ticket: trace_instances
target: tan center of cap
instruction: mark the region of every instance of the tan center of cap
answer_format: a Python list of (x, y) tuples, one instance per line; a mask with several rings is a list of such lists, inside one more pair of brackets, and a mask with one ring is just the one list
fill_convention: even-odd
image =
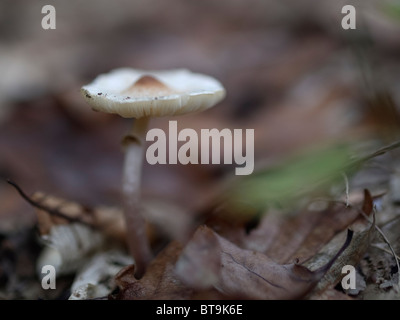
[(168, 95), (176, 92), (154, 77), (149, 75), (145, 75), (141, 77), (134, 83), (129, 87), (122, 92), (122, 94), (126, 94), (134, 97), (138, 97), (151, 96), (158, 97)]

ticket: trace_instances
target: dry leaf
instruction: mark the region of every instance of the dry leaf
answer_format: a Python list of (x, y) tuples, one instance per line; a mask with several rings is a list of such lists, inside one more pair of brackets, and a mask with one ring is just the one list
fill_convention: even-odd
[[(41, 235), (49, 234), (51, 228), (55, 225), (64, 225), (73, 222), (77, 222), (82, 223), (100, 232), (107, 237), (121, 244), (125, 244), (126, 232), (125, 222), (123, 212), (120, 208), (112, 207), (99, 206), (95, 208), (91, 208), (72, 201), (68, 201), (51, 195), (46, 195), (40, 192), (35, 192), (31, 199), (51, 210), (53, 212), (38, 209), (37, 212), (39, 230)], [(151, 241), (155, 240), (160, 232), (172, 239), (185, 240), (189, 231), (192, 228), (190, 215), (180, 207), (170, 202), (161, 199), (149, 198), (143, 200), (143, 212), (147, 221), (147, 233)]]
[(374, 204), (372, 196), (368, 189), (364, 189), (364, 200), (362, 210), (365, 214), (369, 216), (372, 212), (374, 207)]
[(120, 290), (116, 298), (126, 300), (149, 299), (187, 299), (192, 295), (193, 291), (181, 282), (174, 273), (174, 269), (175, 263), (179, 256), (182, 250), (182, 246), (177, 242), (172, 242), (151, 262), (144, 276), (139, 280), (134, 277), (134, 265), (122, 269), (117, 275), (115, 280)]
[[(206, 289), (201, 276), (206, 276), (205, 283), (212, 285), (226, 296), (251, 299), (294, 299), (301, 298), (314, 287), (324, 274), (336, 257), (325, 266), (314, 272), (298, 264), (280, 265), (261, 253), (240, 248), (223, 238), (204, 225), (198, 229), (178, 260), (176, 267), (176, 273), (185, 284)], [(345, 244), (346, 247), (351, 239), (351, 233)], [(219, 269), (215, 267), (219, 262)], [(200, 251), (201, 260), (198, 256)], [(215, 279), (212, 284), (211, 279)], [(195, 283), (196, 279), (200, 283)]]
[[(359, 217), (359, 211), (352, 207), (346, 207), (345, 203), (324, 201), (320, 200), (319, 207), (311, 208), (315, 201), (311, 203), (308, 207), (297, 212), (286, 212), (285, 210), (271, 209), (261, 215), (254, 211), (252, 216), (245, 217), (232, 215), (223, 207), (215, 209), (204, 223), (228, 240), (243, 248), (263, 253), (279, 263), (289, 263), (297, 259), (304, 262), (315, 254), (340, 231), (344, 230)], [(248, 228), (249, 224), (253, 228)]]
[(82, 268), (76, 276), (72, 285), (71, 286), (71, 291), (72, 293), (68, 300), (82, 300), (106, 297), (115, 288), (114, 275), (120, 271), (121, 267), (128, 265), (132, 263), (132, 258), (130, 257), (124, 252), (116, 250), (110, 250), (108, 251), (100, 252), (92, 257), (90, 261)]
[[(37, 268), (39, 274), (43, 265), (50, 264), (55, 266), (58, 275), (66, 274), (76, 271), (86, 264), (93, 253), (112, 247), (120, 248), (125, 245), (126, 229), (122, 210), (111, 207), (88, 208), (78, 203), (37, 192), (30, 199), (38, 205), (37, 212), (39, 232), (46, 245), (38, 259)], [(161, 200), (148, 199), (143, 204), (145, 216), (153, 223), (147, 222), (147, 235), (152, 243), (158, 240), (161, 234), (166, 235), (171, 238), (186, 239), (191, 226), (190, 217), (179, 207)]]
[(41, 275), (42, 266), (51, 265), (55, 268), (57, 276), (73, 273), (84, 265), (93, 253), (107, 246), (106, 238), (101, 233), (81, 224), (75, 223), (70, 224), (53, 226), (47, 235), (42, 235), (41, 239), (45, 245), (37, 260), (36, 267), (38, 275)]
[(40, 276), (42, 267), (49, 264), (55, 267), (58, 276), (72, 273), (83, 267), (89, 260), (93, 254), (99, 251), (113, 246), (122, 248), (125, 243), (125, 226), (122, 214), (120, 210), (113, 208), (100, 207), (95, 209), (88, 208), (75, 202), (63, 200), (63, 199), (37, 192), (31, 198), (41, 209), (37, 209), (38, 226), (42, 241), (46, 245), (37, 259), (37, 271)]
[(400, 295), (399, 291), (393, 290), (384, 290), (381, 288), (376, 284), (369, 284), (363, 293), (363, 299), (366, 300), (400, 300)]
[(181, 280), (191, 288), (206, 290), (213, 287), (214, 284), (218, 282), (220, 275), (221, 262), (220, 255), (221, 248), (220, 248), (218, 239), (213, 232), (209, 229), (204, 228), (197, 231), (191, 241), (186, 246), (175, 267), (175, 272)]
[[(376, 234), (375, 238), (373, 239), (372, 244), (369, 248), (364, 259), (361, 264), (361, 269), (367, 279), (368, 285), (365, 294), (366, 298), (385, 299), (389, 297), (389, 292), (395, 297), (399, 298), (399, 274), (396, 262), (392, 252), (386, 241), (382, 238), (381, 234)], [(381, 230), (391, 245), (398, 258), (400, 254), (400, 239), (399, 235), (400, 221), (400, 217), (396, 216), (381, 227)]]
[(355, 208), (347, 207), (342, 203), (335, 203), (324, 201), (324, 207), (317, 210), (313, 210), (307, 209), (293, 215), (285, 214), (279, 211), (269, 211), (261, 220), (258, 226), (250, 232), (250, 234), (238, 243), (241, 247), (263, 253), (279, 263), (289, 263), (297, 259), (304, 261), (310, 258), (314, 255), (339, 232), (346, 229), (360, 214)]
[[(375, 225), (374, 223), (366, 228), (364, 227), (369, 224), (366, 220), (357, 222), (352, 225), (352, 229), (358, 230), (365, 229), (363, 230), (354, 232), (353, 240), (340, 257), (335, 262), (327, 273), (318, 284), (312, 294), (320, 295), (325, 290), (339, 283), (343, 276), (342, 269), (345, 265), (357, 266), (368, 248), (371, 240), (375, 233)], [(332, 239), (320, 252), (305, 263), (308, 268), (312, 270), (316, 270), (329, 261), (338, 249), (345, 236), (345, 230)]]
[[(365, 218), (361, 218), (352, 224), (351, 229), (356, 231), (354, 235), (353, 240), (343, 253), (333, 264), (331, 268), (318, 284), (312, 294), (313, 295), (319, 295), (328, 288), (336, 285), (343, 278), (342, 270), (343, 266), (348, 265), (355, 267), (363, 257), (370, 245), (371, 241), (376, 234), (375, 223), (375, 214), (373, 217), (373, 222), (371, 223)], [(309, 260), (306, 264), (312, 271), (316, 269), (330, 260), (339, 246), (345, 235), (343, 231), (332, 239), (320, 252)], [(364, 200), (362, 206), (363, 213), (370, 214), (373, 209), (373, 199), (369, 191), (365, 188), (364, 193)], [(362, 279), (358, 279), (358, 283), (362, 283)], [(365, 288), (364, 283), (361, 287)]]
[(72, 221), (83, 224), (90, 228), (100, 231), (103, 235), (121, 243), (125, 243), (125, 237), (126, 233), (124, 219), (122, 211), (118, 208), (108, 207), (89, 208), (73, 201), (68, 201), (51, 195), (47, 195), (37, 191), (32, 197), (31, 199), (38, 203), (53, 211), (58, 212), (63, 216), (51, 214), (47, 211), (38, 209), (37, 212), (39, 230), (41, 235), (49, 234), (53, 226), (58, 225), (64, 225), (68, 224)]

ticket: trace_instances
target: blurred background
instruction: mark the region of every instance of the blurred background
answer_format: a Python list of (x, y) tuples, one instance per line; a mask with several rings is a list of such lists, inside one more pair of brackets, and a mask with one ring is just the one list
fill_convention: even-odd
[[(398, 108), (400, 100), (400, 1), (254, 0), (185, 1), (181, 0), (117, 0), (53, 1), (0, 0), (0, 175), (16, 181), (28, 194), (38, 190), (89, 205), (119, 205), (123, 155), (120, 141), (131, 125), (130, 121), (116, 116), (92, 112), (79, 93), (81, 86), (90, 82), (99, 74), (118, 67), (153, 69), (185, 68), (210, 75), (220, 80), (227, 90), (227, 98), (217, 106), (200, 114), (177, 117), (179, 129), (188, 128), (251, 128), (255, 129), (255, 147), (256, 169), (275, 164), (297, 152), (316, 145), (328, 145), (334, 142), (394, 141), (399, 123)], [(145, 165), (143, 176), (143, 192), (145, 196), (166, 198), (190, 210), (201, 210), (218, 190), (221, 181), (233, 174), (233, 167), (213, 165)], [(8, 184), (0, 183), (0, 228), (2, 232), (31, 225), (35, 218), (33, 211)], [(342, 6), (353, 3), (357, 11), (357, 29), (345, 31), (341, 28)], [(41, 9), (46, 3), (56, 7), (56, 30), (43, 30)], [(169, 117), (152, 120), (150, 126), (167, 130)]]

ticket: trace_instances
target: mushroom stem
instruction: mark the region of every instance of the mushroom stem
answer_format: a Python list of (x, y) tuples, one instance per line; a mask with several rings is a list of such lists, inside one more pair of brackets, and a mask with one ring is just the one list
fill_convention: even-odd
[(129, 134), (124, 138), (122, 142), (125, 149), (125, 159), (123, 171), (123, 187), (122, 185), (125, 219), (128, 232), (127, 235), (128, 246), (131, 254), (134, 258), (136, 267), (135, 276), (139, 278), (144, 274), (146, 268), (152, 257), (150, 247), (146, 233), (146, 227), (144, 217), (142, 216), (141, 195), (141, 176), (144, 153), (145, 137), (149, 118), (142, 118), (135, 121)]

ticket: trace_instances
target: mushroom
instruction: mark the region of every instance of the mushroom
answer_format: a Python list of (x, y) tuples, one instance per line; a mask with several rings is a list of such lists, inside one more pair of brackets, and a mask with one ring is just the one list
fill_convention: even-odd
[(135, 118), (132, 128), (122, 141), (125, 149), (125, 158), (123, 172), (123, 183), (122, 187), (125, 219), (127, 224), (128, 244), (129, 249), (135, 261), (135, 275), (138, 277), (142, 276), (152, 256), (150, 248), (145, 231), (145, 222), (141, 213), (140, 194), (142, 162), (143, 162), (145, 140), (148, 122), (151, 117), (173, 116), (202, 111), (211, 107), (224, 98), (225, 94), (225, 89), (215, 78), (201, 74), (193, 73), (184, 69), (160, 71), (148, 71), (124, 68), (114, 70), (107, 74), (99, 75), (92, 83), (82, 87), (82, 94), (91, 107), (96, 111), (117, 114), (125, 118)]

